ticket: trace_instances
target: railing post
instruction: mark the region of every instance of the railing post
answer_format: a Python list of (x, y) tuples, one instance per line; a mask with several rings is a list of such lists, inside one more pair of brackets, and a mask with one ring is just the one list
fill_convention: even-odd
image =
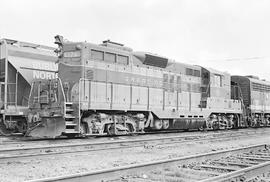
[(80, 78), (79, 83), (79, 95), (78, 110), (78, 131), (80, 131), (80, 127), (81, 113), (81, 84), (82, 78)]
[(3, 40), (4, 44), (4, 51), (5, 67), (5, 79), (4, 94), (4, 110), (8, 109), (7, 108), (7, 104), (8, 98), (7, 99), (8, 85), (8, 57), (7, 59), (8, 55), (7, 44), (6, 40)]
[(18, 93), (18, 70), (16, 73), (15, 89), (15, 106), (17, 109), (17, 105)]
[[(2, 97), (2, 94), (4, 94), (4, 93), (2, 93), (2, 88), (5, 88), (3, 87), (4, 86), (4, 83), (3, 82), (0, 82), (0, 101), (2, 101), (3, 103), (2, 104), (4, 104), (4, 98)], [(2, 106), (0, 106), (0, 110)], [(3, 99), (3, 100), (2, 100)]]

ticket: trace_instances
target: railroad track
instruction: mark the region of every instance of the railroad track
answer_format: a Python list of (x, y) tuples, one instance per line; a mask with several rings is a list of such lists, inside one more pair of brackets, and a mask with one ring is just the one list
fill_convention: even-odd
[[(48, 142), (55, 143), (59, 141), (59, 143), (64, 141), (70, 143), (74, 141), (86, 140), (90, 138), (96, 138), (94, 139), (101, 138), (108, 138), (108, 136), (107, 135), (97, 136), (96, 135), (83, 137), (69, 138), (64, 137), (54, 138), (30, 138), (22, 136), (18, 136), (18, 134), (17, 134), (13, 136), (1, 136), (0, 134), (0, 146), (9, 145), (25, 145), (30, 144), (32, 145), (36, 143), (36, 144), (40, 144), (40, 143), (44, 144), (48, 144)], [(181, 134), (194, 133), (192, 132), (198, 133), (198, 131), (194, 130), (188, 132), (184, 132), (181, 130), (175, 130), (173, 131), (152, 132), (143, 133), (139, 133), (131, 135), (126, 135), (120, 136), (122, 135), (116, 136), (110, 136), (110, 138), (121, 137), (125, 137), (144, 136), (142, 137), (154, 135), (156, 136), (159, 135), (164, 135)], [(241, 132), (260, 131), (260, 130), (264, 131), (268, 129), (269, 128), (246, 128), (244, 129), (223, 130), (211, 131), (207, 131), (207, 132), (215, 134), (218, 132), (223, 133), (233, 133), (236, 131), (240, 133)], [(191, 135), (194, 136), (196, 135)]]
[[(51, 145), (60, 144), (64, 142), (65, 144), (69, 143), (69, 144), (82, 142), (80, 143), (87, 143), (84, 141), (89, 140), (89, 137), (83, 138), (77, 138), (69, 139), (65, 138), (47, 139), (31, 139), (19, 137), (13, 137), (9, 136), (9, 137), (0, 136), (0, 151), (1, 153), (1, 148), (8, 148), (17, 147), (19, 151), (19, 147), (26, 148), (27, 148), (27, 144), (29, 146), (35, 146), (41, 145), (46, 146)], [(141, 134), (134, 136), (124, 135), (126, 136), (120, 136), (110, 137), (110, 139), (116, 139), (120, 137), (130, 138), (132, 139), (135, 137), (144, 137), (153, 136), (158, 137), (156, 136), (165, 137), (161, 135), (171, 136), (175, 136), (175, 134), (181, 134), (185, 135), (182, 137), (195, 137), (200, 135), (200, 133), (196, 132), (196, 134), (190, 135), (189, 136), (190, 132), (188, 133), (184, 132), (178, 133), (174, 132), (170, 132), (166, 133), (165, 132), (161, 133), (149, 133)], [(250, 129), (242, 130), (226, 130), (212, 131), (208, 131), (210, 135), (218, 135), (221, 133), (229, 134), (230, 133), (234, 133), (237, 131), (238, 133), (257, 132), (266, 132), (269, 130), (266, 128), (248, 128)], [(104, 136), (100, 137), (101, 136), (97, 137), (91, 137), (90, 139), (98, 140), (102, 140), (101, 138), (105, 139), (109, 138)], [(7, 139), (10, 138), (12, 139)]]
[(203, 182), (236, 181), (270, 181), (270, 152), (268, 144), (260, 144), (251, 146), (213, 152), (198, 155), (194, 155), (165, 160), (131, 165), (96, 171), (63, 176), (32, 180), (28, 182), (40, 182), (63, 181), (67, 182), (88, 181), (95, 182), (93, 181), (127, 182), (164, 181), (199, 181)]
[(255, 130), (248, 132), (242, 132), (234, 133), (236, 132), (222, 133), (224, 132), (218, 133), (214, 133), (208, 134), (201, 136), (202, 135), (179, 136), (175, 136), (155, 138), (134, 139), (128, 140), (122, 140), (102, 142), (92, 142), (71, 144), (65, 145), (61, 144), (61, 145), (30, 147), (25, 147), (4, 149), (0, 149), (0, 161), (7, 160), (22, 158), (40, 157), (44, 156), (55, 155), (59, 155), (71, 153), (88, 152), (94, 151), (109, 150), (140, 147), (151, 148), (155, 146), (164, 145), (168, 145), (180, 143), (196, 142), (211, 141), (220, 141), (231, 140), (235, 138), (244, 137), (249, 137), (256, 136), (259, 134), (269, 133), (269, 131), (258, 132)]

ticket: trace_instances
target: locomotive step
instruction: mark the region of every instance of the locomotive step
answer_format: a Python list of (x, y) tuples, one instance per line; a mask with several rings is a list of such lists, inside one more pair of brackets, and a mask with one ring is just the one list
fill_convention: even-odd
[(71, 108), (66, 108), (66, 112), (73, 112), (75, 110)]
[(65, 132), (66, 134), (79, 133), (79, 131), (75, 131), (74, 129), (66, 129)]
[(70, 119), (75, 119), (75, 117), (73, 115), (67, 114), (66, 113), (65, 118)]
[(76, 126), (77, 124), (73, 122), (68, 122), (68, 121), (64, 123), (68, 126)]

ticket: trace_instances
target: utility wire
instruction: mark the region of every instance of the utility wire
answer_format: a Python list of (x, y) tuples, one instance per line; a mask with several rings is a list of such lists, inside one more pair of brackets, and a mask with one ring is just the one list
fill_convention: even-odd
[(270, 57), (247, 57), (245, 58), (230, 58), (218, 59), (204, 60), (207, 61), (247, 61), (252, 60), (257, 61), (255, 60), (260, 60), (265, 59)]

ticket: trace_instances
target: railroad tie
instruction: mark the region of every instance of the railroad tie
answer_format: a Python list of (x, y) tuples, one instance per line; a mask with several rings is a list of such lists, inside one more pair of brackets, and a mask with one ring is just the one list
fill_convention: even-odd
[(230, 165), (244, 167), (248, 167), (253, 166), (251, 164), (243, 163), (234, 162), (228, 161), (214, 161), (213, 163), (221, 164), (226, 165)]
[[(170, 176), (163, 174), (151, 174), (146, 178), (148, 178), (152, 181), (187, 181), (187, 178), (178, 176)], [(188, 178), (188, 181), (195, 181), (193, 182), (197, 181), (196, 179)]]
[(270, 161), (270, 158), (262, 158), (258, 157), (244, 156), (240, 156), (236, 158), (241, 159), (246, 159), (251, 160), (264, 161)]
[(270, 153), (268, 152), (260, 152), (258, 153), (255, 154), (258, 155), (266, 156), (270, 157)]
[(239, 168), (225, 166), (221, 166), (207, 165), (200, 165), (197, 167), (205, 168), (216, 169), (220, 170), (235, 171), (239, 169)]
[(187, 174), (195, 174), (193, 173), (197, 174), (209, 176), (217, 176), (221, 174), (220, 172), (214, 171), (207, 171), (198, 169), (184, 168), (179, 169)]
[(240, 156), (246, 157), (250, 157), (259, 158), (266, 159), (270, 159), (270, 156), (265, 156), (254, 154), (252, 155), (242, 155)]

